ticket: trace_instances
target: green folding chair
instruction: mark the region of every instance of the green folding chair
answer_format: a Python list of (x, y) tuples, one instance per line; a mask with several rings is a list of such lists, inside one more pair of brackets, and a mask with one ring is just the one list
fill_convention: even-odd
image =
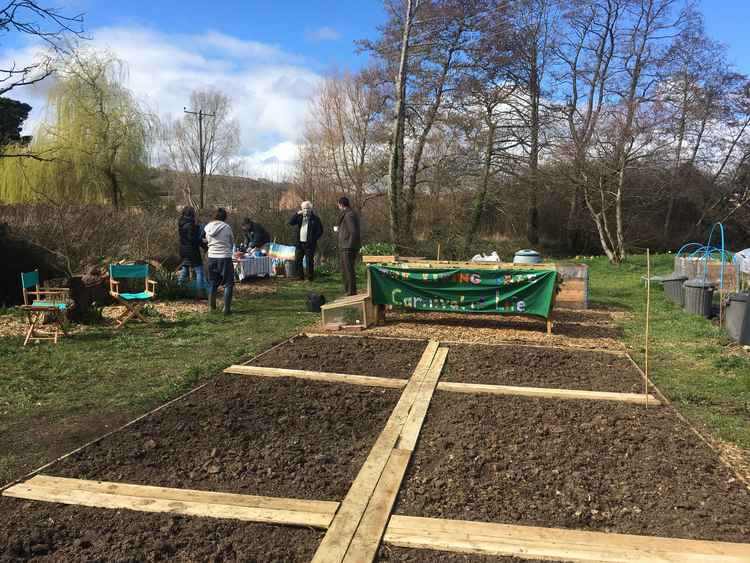
[[(56, 344), (61, 334), (67, 335), (64, 327), (65, 313), (68, 307), (69, 297), (69, 290), (65, 288), (40, 288), (39, 271), (21, 273), (21, 282), (24, 305), (20, 306), (27, 316), (28, 327), (23, 345), (25, 346), (31, 341), (51, 340)], [(53, 330), (40, 329), (47, 315), (52, 319)]]
[[(121, 328), (131, 319), (136, 318), (145, 323), (149, 321), (141, 314), (141, 310), (155, 295), (155, 287), (158, 283), (149, 279), (149, 264), (111, 264), (109, 268), (110, 280), (110, 295), (120, 304), (125, 306), (125, 310), (121, 316), (116, 319), (116, 328)], [(120, 292), (120, 283), (121, 279), (145, 279), (144, 290), (140, 292)]]

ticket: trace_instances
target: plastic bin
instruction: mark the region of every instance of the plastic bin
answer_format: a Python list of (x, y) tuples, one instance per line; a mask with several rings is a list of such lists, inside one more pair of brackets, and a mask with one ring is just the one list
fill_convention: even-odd
[(691, 279), (683, 283), (684, 291), (684, 311), (708, 318), (712, 317), (712, 303), (714, 288), (715, 286), (711, 282), (700, 279)]
[(285, 274), (287, 278), (297, 278), (301, 277), (302, 273), (303, 272), (299, 272), (295, 260), (286, 260), (284, 263), (285, 270)]
[(675, 273), (663, 277), (662, 280), (665, 296), (668, 300), (682, 307), (684, 303), (684, 295), (683, 284), (688, 280), (687, 276), (681, 274)]
[(750, 303), (750, 293), (731, 293), (726, 297), (725, 322), (725, 328), (730, 338), (745, 345), (750, 345), (750, 316), (748, 304)]

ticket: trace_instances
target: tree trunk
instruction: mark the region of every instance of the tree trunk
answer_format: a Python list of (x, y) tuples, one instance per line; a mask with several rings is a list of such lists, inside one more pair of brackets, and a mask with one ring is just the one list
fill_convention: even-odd
[(394, 122), (391, 140), (389, 168), (390, 231), (392, 243), (398, 247), (403, 234), (401, 222), (401, 203), (404, 179), (404, 142), (406, 85), (410, 35), (414, 14), (419, 5), (419, 0), (407, 0), (398, 76), (396, 86), (396, 98)]
[(471, 252), (471, 246), (473, 243), (480, 226), (483, 211), (485, 206), (491, 172), (493, 148), (496, 126), (492, 121), (488, 129), (488, 133), (486, 149), (483, 165), (482, 178), (479, 189), (475, 200), (470, 223), (466, 236), (465, 247), (467, 252)]
[(540, 130), (539, 114), (540, 90), (537, 61), (536, 47), (534, 46), (530, 55), (531, 59), (530, 86), (530, 143), (529, 166), (529, 186), (527, 236), (529, 242), (534, 245), (539, 242), (538, 195), (538, 193), (539, 128)]

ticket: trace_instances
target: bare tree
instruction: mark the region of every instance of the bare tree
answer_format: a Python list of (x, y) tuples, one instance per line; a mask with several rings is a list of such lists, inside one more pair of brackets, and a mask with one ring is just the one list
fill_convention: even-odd
[(230, 174), (234, 165), (234, 157), (238, 155), (240, 130), (238, 121), (231, 118), (231, 102), (227, 95), (215, 89), (194, 90), (190, 97), (190, 106), (201, 112), (187, 113), (182, 118), (172, 122), (167, 122), (163, 127), (163, 134), (166, 153), (170, 166), (176, 170), (197, 176), (199, 181), (199, 208), (205, 207), (205, 177), (217, 174)]
[[(383, 96), (368, 80), (368, 72), (364, 71), (354, 75), (332, 76), (325, 81), (311, 104), (310, 116), (305, 128), (303, 147), (300, 156), (300, 169), (303, 183), (308, 186), (326, 186), (349, 196), (356, 208), (361, 209), (369, 199), (383, 195), (379, 185), (382, 174), (384, 135), (381, 119)], [(314, 181), (309, 175), (314, 175), (318, 178)]]
[(0, 3), (0, 41), (3, 36), (15, 33), (41, 40), (49, 49), (47, 53), (40, 55), (36, 62), (21, 64), (11, 61), (8, 67), (0, 68), (0, 97), (16, 87), (34, 84), (44, 79), (55, 71), (55, 57), (61, 53), (69, 53), (69, 39), (83, 36), (83, 14), (65, 15), (56, 8), (43, 6), (32, 0), (7, 0)]
[[(527, 171), (527, 188), (528, 192), (526, 234), (530, 243), (535, 244), (539, 242), (539, 226), (538, 193), (540, 189), (540, 156), (545, 143), (543, 138), (551, 116), (549, 104), (544, 100), (545, 83), (549, 78), (552, 54), (555, 48), (558, 31), (556, 23), (560, 16), (560, 6), (558, 0), (523, 0), (515, 3), (511, 15), (509, 48), (512, 53), (512, 61), (507, 72), (510, 79), (519, 86), (512, 105), (523, 122), (528, 135), (523, 144), (527, 160), (525, 167)], [(495, 33), (505, 34), (508, 30), (495, 28)]]

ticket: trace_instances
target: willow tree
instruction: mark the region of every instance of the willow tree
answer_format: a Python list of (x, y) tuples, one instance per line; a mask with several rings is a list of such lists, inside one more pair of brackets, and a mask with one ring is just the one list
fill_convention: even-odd
[(58, 80), (49, 92), (47, 118), (35, 136), (31, 152), (40, 157), (32, 160), (0, 159), (0, 199), (7, 201), (39, 201), (97, 203), (109, 203), (116, 207), (141, 201), (153, 194), (153, 173), (149, 166), (149, 120), (124, 84), (125, 70), (123, 63), (108, 53), (88, 51), (77, 51), (64, 61), (58, 74)]

